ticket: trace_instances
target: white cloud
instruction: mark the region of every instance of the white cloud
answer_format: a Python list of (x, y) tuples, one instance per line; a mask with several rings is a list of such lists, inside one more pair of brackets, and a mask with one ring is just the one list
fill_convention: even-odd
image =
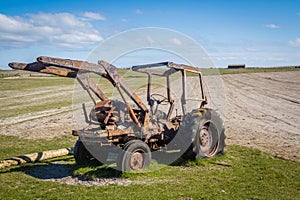
[(143, 11), (139, 9), (136, 9), (135, 12), (137, 14), (143, 14)]
[(300, 16), (300, 12), (298, 12), (297, 15)]
[(106, 17), (98, 13), (92, 12), (85, 12), (84, 11), (83, 16), (91, 20), (98, 20), (105, 21), (106, 19)]
[(171, 38), (170, 41), (172, 44), (177, 45), (178, 45), (178, 46), (182, 44), (182, 42), (177, 38)]
[(275, 24), (267, 24), (263, 26), (266, 28), (275, 29), (277, 29), (281, 27)]
[(25, 17), (14, 17), (0, 14), (0, 46), (5, 47), (20, 47), (27, 46), (39, 43), (41, 44), (48, 45), (61, 46), (71, 48), (82, 48), (100, 41), (102, 40), (102, 38), (97, 30), (90, 23), (83, 20), (69, 13), (58, 13), (54, 14), (46, 13), (39, 13), (37, 14), (30, 14)]
[(297, 39), (290, 41), (289, 40), (289, 44), (293, 46), (300, 47), (300, 38), (297, 38)]
[(125, 18), (122, 18), (121, 21), (124, 22), (128, 22), (129, 20)]

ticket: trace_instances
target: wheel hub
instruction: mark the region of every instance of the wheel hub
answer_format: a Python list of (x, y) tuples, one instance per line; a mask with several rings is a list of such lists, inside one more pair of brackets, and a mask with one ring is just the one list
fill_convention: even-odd
[(200, 137), (199, 137), (201, 148), (204, 153), (210, 153), (208, 152), (211, 146), (211, 141), (212, 143), (211, 136), (208, 131), (207, 128), (202, 128), (200, 132)]
[(131, 157), (130, 160), (130, 168), (133, 170), (135, 170), (143, 168), (144, 163), (143, 165), (144, 159), (142, 153), (138, 152), (134, 152)]

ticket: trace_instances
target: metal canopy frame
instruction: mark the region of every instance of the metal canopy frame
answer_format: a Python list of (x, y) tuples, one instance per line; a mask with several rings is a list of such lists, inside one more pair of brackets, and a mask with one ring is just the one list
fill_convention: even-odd
[[(170, 118), (174, 108), (174, 101), (171, 94), (171, 90), (170, 77), (171, 75), (180, 71), (182, 76), (182, 89), (183, 87), (181, 98), (182, 111), (183, 115), (186, 115), (186, 100), (187, 102), (186, 93), (186, 79), (187, 73), (185, 72), (189, 72), (198, 74), (200, 85), (201, 99), (198, 100), (202, 103), (200, 103), (200, 107), (203, 107), (206, 103), (207, 105), (207, 100), (204, 94), (204, 90), (203, 83), (202, 74), (199, 68), (183, 64), (178, 64), (171, 62), (162, 62), (158, 63), (155, 63), (139, 65), (132, 66), (132, 70), (138, 72), (144, 73), (148, 75), (147, 99), (149, 105), (152, 106), (151, 99), (151, 86), (152, 80), (151, 76), (154, 75), (159, 76), (166, 77), (167, 89), (167, 95), (168, 101), (170, 105), (169, 110), (167, 116), (167, 120), (170, 120)], [(158, 68), (161, 67), (167, 67), (167, 69), (163, 71), (153, 70), (153, 68)]]

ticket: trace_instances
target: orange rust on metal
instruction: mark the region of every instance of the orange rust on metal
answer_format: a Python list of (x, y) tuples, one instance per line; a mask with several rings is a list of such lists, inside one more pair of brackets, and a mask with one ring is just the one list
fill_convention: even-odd
[[(183, 64), (178, 64), (171, 62), (163, 62), (159, 63), (156, 63), (148, 64), (133, 66), (131, 70), (147, 74), (148, 76), (148, 80), (147, 99), (152, 111), (153, 105), (151, 102), (150, 90), (151, 88), (151, 75), (154, 75), (166, 77), (167, 81), (167, 95), (168, 101), (170, 105), (169, 110), (167, 116), (167, 120), (170, 120), (170, 118), (174, 108), (174, 104), (173, 99), (171, 94), (171, 90), (169, 77), (173, 74), (179, 71), (181, 72), (182, 76), (182, 89), (183, 87), (181, 102), (182, 112), (184, 116), (186, 113), (186, 72), (188, 72), (197, 73), (199, 76), (201, 89), (202, 99), (197, 99), (202, 102), (201, 103), (200, 107), (207, 103), (206, 99), (204, 96), (202, 80), (202, 75), (200, 69), (195, 67)], [(160, 67), (166, 67), (170, 69), (161, 70), (158, 70), (159, 68)]]
[(157, 138), (153, 138), (148, 141), (153, 143), (158, 141), (158, 139)]
[(129, 104), (127, 104), (127, 108), (129, 112), (129, 114), (131, 118), (134, 122), (135, 123), (139, 126), (141, 126), (141, 125), (132, 108)]
[(103, 101), (96, 103), (94, 107), (93, 108), (92, 115), (91, 115), (95, 121), (101, 122), (108, 125), (113, 125), (118, 121), (118, 117), (116, 116), (114, 116), (114, 108), (116, 107), (112, 107), (112, 104), (110, 100), (103, 100)]
[[(44, 56), (37, 57), (37, 62), (30, 64), (17, 63), (13, 63), (9, 64), (12, 68), (38, 72), (73, 78), (77, 77), (76, 78), (84, 89), (88, 92), (95, 104), (96, 102), (90, 92), (91, 91), (102, 101), (108, 99), (104, 94), (98, 87), (89, 77), (85, 72), (93, 72), (102, 76), (110, 81), (114, 86), (118, 85), (135, 103), (139, 108), (143, 110), (142, 115), (148, 112), (147, 108), (144, 104), (142, 100), (130, 89), (126, 83), (122, 78), (118, 72), (116, 67), (104, 61), (99, 61), (99, 64), (87, 63), (89, 62), (74, 60), (48, 57)], [(135, 123), (141, 125), (131, 108), (129, 108), (130, 115)], [(142, 116), (141, 119), (145, 119)]]
[(106, 125), (106, 130), (108, 131), (112, 131), (115, 130), (115, 126), (113, 125), (108, 125), (107, 127)]
[(104, 124), (108, 124), (109, 121), (114, 124), (117, 119), (116, 117), (112, 117), (114, 116), (112, 115), (115, 108), (116, 107), (112, 107), (107, 113), (106, 115), (107, 115), (105, 119), (104, 120)]
[(171, 62), (169, 62), (167, 63), (168, 67), (180, 70), (184, 70), (189, 71), (196, 73), (201, 73), (200, 69), (195, 67), (183, 64), (178, 64)]
[[(139, 169), (144, 167), (144, 163), (152, 157), (145, 157), (149, 147), (152, 152), (166, 147), (175, 136), (183, 133), (178, 129), (182, 125), (186, 125), (185, 121), (188, 120), (186, 108), (188, 100), (195, 100), (200, 101), (200, 109), (207, 102), (203, 90), (203, 84), (202, 75), (199, 69), (192, 66), (170, 62), (165, 62), (134, 66), (131, 70), (147, 74), (148, 78), (147, 97), (147, 106), (137, 94), (131, 90), (120, 74), (115, 66), (107, 62), (101, 60), (96, 64), (83, 61), (42, 56), (37, 58), (37, 62), (27, 64), (21, 63), (10, 63), (9, 66), (16, 69), (52, 74), (65, 77), (75, 78), (89, 95), (95, 104), (88, 116), (84, 103), (83, 108), (87, 127), (77, 131), (73, 131), (73, 135), (79, 137), (79, 141), (83, 141), (85, 146), (91, 145), (95, 148), (95, 145), (103, 146), (113, 146), (112, 142), (124, 150), (131, 145), (132, 140), (141, 140), (145, 146), (137, 146), (138, 150), (133, 152), (129, 158), (120, 157), (123, 164), (129, 165), (133, 169)], [(89, 76), (90, 72), (103, 77), (109, 81), (116, 89), (124, 102), (113, 101), (106, 97), (97, 85)], [(187, 99), (187, 92), (186, 87), (190, 87), (186, 84), (187, 72), (191, 72), (196, 73), (199, 78), (202, 98)], [(162, 99), (156, 98), (151, 90), (152, 76), (158, 76), (166, 79), (167, 91), (167, 98), (162, 94)], [(181, 81), (182, 87), (181, 91), (177, 91), (172, 88), (171, 78), (174, 73), (181, 74)], [(202, 129), (200, 133), (202, 146), (205, 146), (205, 151), (212, 146), (207, 139), (209, 134), (206, 129)], [(169, 108), (167, 114), (158, 106), (164, 102), (168, 102)], [(172, 97), (173, 92), (179, 94), (180, 92), (182, 97), (178, 100)], [(173, 111), (178, 102), (181, 107), (181, 111), (174, 113)], [(190, 131), (187, 126), (183, 131), (189, 133)], [(224, 142), (215, 141), (215, 144), (223, 144)], [(79, 154), (78, 152), (74, 154), (76, 160)], [(140, 151), (142, 147), (145, 154)], [(212, 156), (209, 151), (207, 155)], [(136, 105), (132, 106), (133, 101)], [(95, 99), (98, 97), (101, 101)], [(128, 119), (128, 113), (131, 119)], [(218, 138), (226, 138), (221, 136)]]
[(72, 76), (71, 73), (75, 73), (74, 71), (67, 69), (63, 69), (51, 68), (47, 67), (44, 69), (40, 70), (40, 72), (50, 74), (61, 76), (66, 77), (68, 77)]
[(43, 56), (41, 56), (37, 58), (37, 61), (46, 65), (51, 65), (55, 66), (68, 68), (76, 70), (80, 70), (92, 72), (102, 75), (106, 75), (106, 73), (104, 69), (99, 65), (93, 63), (85, 62), (87, 61), (82, 61), (67, 59), (55, 58)]
[(168, 100), (169, 102), (173, 102), (173, 99), (171, 93), (170, 78), (171, 77), (167, 76), (167, 94)]
[(144, 164), (144, 158), (142, 154), (142, 153), (137, 151), (137, 152), (132, 153), (130, 158), (129, 161), (129, 165), (132, 170), (137, 170), (143, 168)]
[(113, 139), (108, 139), (108, 142), (112, 143), (116, 143), (120, 142), (119, 138), (115, 138)]
[[(145, 73), (148, 73), (160, 76), (166, 76), (170, 75), (178, 70), (183, 70), (190, 71), (196, 73), (201, 73), (200, 69), (199, 68), (183, 64), (178, 64), (171, 62), (163, 62), (159, 63), (156, 63), (148, 64), (133, 66), (133, 70)], [(166, 66), (172, 69), (170, 69), (162, 73), (160, 73), (157, 71), (149, 71), (149, 68), (161, 67), (162, 66)]]
[(45, 66), (42, 64), (37, 62), (29, 63), (30, 64), (16, 62), (13, 62), (9, 63), (9, 66), (14, 69), (19, 70), (25, 70), (29, 71), (38, 72), (43, 69), (45, 69)]
[(24, 70), (28, 71), (44, 73), (49, 74), (65, 77), (69, 77), (74, 78), (76, 77), (77, 72), (74, 71), (70, 69), (58, 68), (56, 68), (52, 66), (47, 66), (41, 63), (37, 62), (27, 64), (23, 63), (13, 62), (14, 63), (9, 63), (9, 66), (14, 69), (20, 70)]
[(87, 66), (88, 65), (89, 67), (94, 66), (98, 66), (95, 64), (90, 63), (83, 61), (67, 59), (56, 58), (43, 56), (41, 56), (37, 58), (37, 61), (46, 64), (55, 65), (68, 67), (73, 68), (80, 69), (82, 65), (83, 66)]
[(113, 65), (106, 62), (106, 61), (101, 60), (97, 63), (100, 63), (98, 64), (104, 67), (106, 71), (114, 86), (115, 85), (119, 85), (122, 89), (143, 111), (148, 112), (148, 110), (144, 103), (143, 102), (135, 92), (131, 91), (131, 90), (127, 84), (123, 79), (119, 73), (118, 74), (117, 68)]
[(149, 125), (150, 119), (149, 113), (146, 113), (144, 117), (144, 122), (143, 126), (146, 127), (150, 126)]
[(87, 90), (92, 90), (92, 91), (101, 101), (105, 100), (109, 100), (108, 99), (95, 83), (90, 79), (88, 74), (86, 73), (78, 73), (76, 78), (83, 88)]
[[(16, 62), (12, 62), (8, 64), (10, 67), (16, 70), (25, 70), (25, 69), (29, 64), (22, 63)], [(31, 65), (37, 65), (40, 63), (34, 62), (36, 63), (31, 63)], [(30, 69), (29, 71), (31, 71)]]
[(119, 129), (115, 130), (109, 130), (107, 133), (109, 134), (106, 136), (110, 137), (119, 136), (126, 134), (128, 134), (124, 131)]
[(73, 60), (56, 58), (42, 56), (37, 58), (37, 62), (27, 64), (21, 63), (10, 63), (8, 65), (14, 69), (18, 69), (36, 72), (51, 74), (65, 77), (76, 78), (85, 90), (90, 90), (101, 100), (108, 99), (104, 94), (93, 81), (89, 78), (88, 74), (82, 73), (78, 73), (79, 69), (84, 65), (83, 69), (88, 70), (89, 67), (98, 73), (101, 72), (100, 75), (106, 74), (105, 70), (98, 65), (81, 61), (77, 61)]
[[(131, 70), (147, 74), (148, 78), (147, 97), (147, 106), (137, 94), (131, 90), (120, 74), (115, 66), (105, 61), (101, 60), (96, 64), (83, 61), (42, 56), (37, 58), (37, 62), (27, 64), (21, 63), (10, 63), (9, 66), (15, 69), (18, 69), (43, 73), (72, 78), (76, 79), (94, 102), (94, 105), (89, 115), (87, 113), (83, 103), (83, 108), (87, 127), (77, 131), (73, 131), (73, 136), (79, 136), (79, 141), (86, 141), (85, 145), (92, 145), (107, 146), (114, 142), (120, 148), (126, 148), (126, 143), (133, 139), (138, 139), (147, 144), (151, 151), (158, 150), (165, 147), (176, 135), (180, 127), (184, 122), (186, 114), (187, 100), (195, 100), (200, 101), (201, 107), (207, 102), (203, 90), (203, 84), (202, 75), (199, 69), (192, 66), (170, 62), (165, 62), (134, 66)], [(97, 85), (89, 76), (90, 73), (94, 73), (108, 80), (116, 89), (124, 102), (113, 101), (106, 97)], [(192, 99), (187, 99), (186, 80), (187, 72), (198, 73), (202, 98)], [(163, 99), (156, 99), (151, 90), (152, 76), (166, 77), (167, 97), (163, 95)], [(181, 82), (182, 86), (181, 99), (175, 100), (172, 96), (173, 93), (180, 93), (172, 88), (171, 77), (175, 73), (181, 74)], [(138, 169), (144, 167), (142, 153), (136, 151), (131, 157), (130, 164), (132, 169)], [(169, 108), (167, 114), (157, 107), (163, 102), (168, 102)], [(202, 138), (201, 143), (207, 142), (207, 132), (202, 130), (201, 134)], [(181, 106), (181, 112), (173, 112), (177, 102)], [(128, 120), (128, 113), (131, 119), (132, 120)], [(134, 102), (135, 106), (130, 105)], [(96, 97), (102, 101), (96, 100)], [(206, 145), (207, 148), (212, 145)], [(125, 108), (123, 107), (127, 107), (127, 113)], [(162, 113), (156, 112), (161, 111)]]

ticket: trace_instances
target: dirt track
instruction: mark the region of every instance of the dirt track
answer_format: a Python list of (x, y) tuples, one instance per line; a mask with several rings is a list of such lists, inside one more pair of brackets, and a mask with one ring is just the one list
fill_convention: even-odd
[[(265, 73), (245, 74), (225, 75), (221, 76), (224, 84), (226, 98), (225, 117), (225, 122), (227, 138), (227, 144), (235, 144), (258, 148), (265, 151), (271, 152), (275, 155), (285, 158), (300, 161), (300, 113), (300, 71), (294, 71), (292, 72), (283, 72)], [(52, 113), (31, 113), (31, 120), (25, 117), (23, 122), (22, 116), (18, 117), (18, 124), (15, 120), (2, 120), (0, 124), (0, 134), (7, 135), (16, 135), (28, 138), (49, 138), (61, 135), (70, 134), (74, 124), (72, 120), (72, 113), (68, 107), (64, 107)], [(210, 89), (210, 96), (215, 97), (219, 95), (218, 88), (213, 85), (209, 85), (215, 77), (208, 76), (204, 78)]]
[(226, 124), (227, 143), (248, 146), (258, 148), (272, 153), (280, 157), (300, 161), (300, 98), (300, 71), (293, 71), (295, 72), (265, 73), (230, 75), (226, 75), (222, 76), (225, 87), (226, 101), (227, 108), (226, 113)]

